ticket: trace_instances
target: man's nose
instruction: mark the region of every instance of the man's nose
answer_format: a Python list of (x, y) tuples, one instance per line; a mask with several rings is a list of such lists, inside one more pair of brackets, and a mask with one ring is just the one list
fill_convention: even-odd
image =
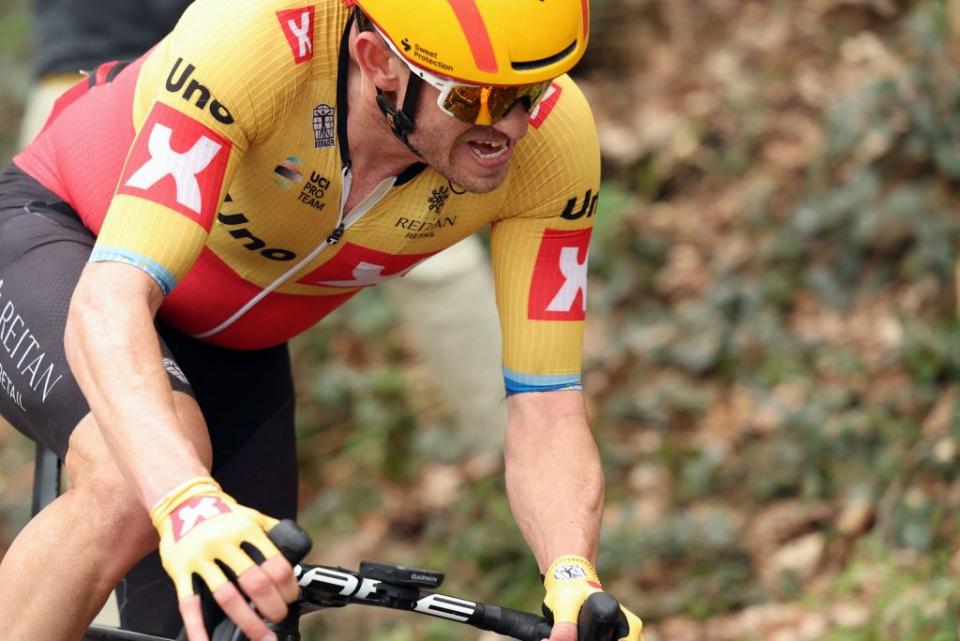
[(519, 140), (526, 134), (529, 124), (529, 113), (523, 106), (519, 100), (508, 113), (500, 120), (492, 125), (493, 128), (507, 136), (515, 142)]

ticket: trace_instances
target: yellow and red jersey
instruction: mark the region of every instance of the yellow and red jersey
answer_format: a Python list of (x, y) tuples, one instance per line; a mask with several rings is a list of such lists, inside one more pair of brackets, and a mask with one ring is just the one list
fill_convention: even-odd
[[(579, 387), (588, 247), (599, 187), (599, 151), (592, 116), (583, 96), (569, 77), (558, 78), (531, 117), (530, 133), (517, 144), (506, 184), (488, 194), (469, 194), (427, 166), (417, 165), (379, 187), (351, 211), (342, 212), (350, 180), (346, 132), (346, 40), (351, 12), (338, 0), (266, 0), (241, 6), (226, 0), (196, 0), (172, 33), (147, 54), (127, 66), (106, 64), (62, 99), (46, 128), (14, 162), (73, 207), (97, 239), (90, 261), (122, 261), (150, 273), (167, 296), (159, 312), (172, 326), (206, 341), (231, 348), (252, 349), (278, 344), (303, 331), (364, 288), (404, 274), (420, 262), (487, 225), (492, 225), (492, 252), (504, 344), (504, 368), (508, 393)], [(341, 237), (332, 233), (342, 222)]]

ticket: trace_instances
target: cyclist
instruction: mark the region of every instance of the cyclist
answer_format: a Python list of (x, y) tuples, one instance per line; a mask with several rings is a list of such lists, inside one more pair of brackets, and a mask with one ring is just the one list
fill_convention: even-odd
[[(26, 526), (0, 565), (0, 623), (9, 639), (76, 639), (127, 569), (158, 545), (191, 641), (205, 640), (196, 591), (202, 582), (251, 639), (274, 639), (259, 616), (278, 620), (297, 592), (291, 569), (264, 536), (276, 518), (294, 515), (296, 490), (287, 341), (365, 287), (402, 274), (429, 256), (490, 223), (509, 410), (505, 448), (507, 494), (520, 527), (545, 576), (545, 605), (557, 621), (551, 641), (573, 641), (578, 607), (600, 584), (590, 561), (596, 556), (603, 487), (598, 451), (589, 431), (580, 386), (580, 347), (585, 306), (587, 249), (599, 182), (597, 138), (586, 101), (565, 73), (581, 58), (588, 36), (587, 0), (518, 3), (514, 0), (430, 0), (411, 7), (394, 1), (270, 0), (243, 6), (224, 0), (196, 0), (169, 37), (133, 64), (106, 63), (61, 98), (43, 132), (0, 176), (0, 412), (16, 427), (61, 455), (74, 486)], [(617, 637), (639, 640), (641, 622), (625, 609)], [(60, 603), (59, 617), (49, 617), (48, 603)], [(247, 605), (232, 578), (256, 607)]]
[[(502, 389), (498, 380), (500, 341), (493, 295), (494, 286), (489, 262), (478, 238), (472, 235), (412, 271), (406, 278), (389, 281), (384, 291), (421, 355), (434, 374), (440, 390), (456, 417), (458, 450), (452, 456), (482, 453), (499, 447), (506, 418)], [(99, 0), (96, 12), (91, 12), (88, 0), (35, 0), (31, 3), (35, 79), (21, 127), (23, 144), (29, 143), (44, 124), (56, 99), (80, 79), (80, 69), (91, 69), (110, 60), (127, 60), (141, 55), (170, 32), (191, 0)]]

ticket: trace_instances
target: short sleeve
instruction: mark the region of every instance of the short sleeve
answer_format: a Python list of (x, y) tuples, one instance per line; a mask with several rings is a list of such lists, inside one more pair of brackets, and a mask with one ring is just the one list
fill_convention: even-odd
[(590, 237), (599, 194), (600, 172), (599, 147), (593, 118), (584, 96), (568, 77), (559, 78), (531, 117), (531, 129), (518, 146), (510, 184), (510, 201), (502, 216), (494, 223), (491, 240), (498, 302), (503, 337), (504, 373), (507, 394), (580, 388), (583, 332), (587, 305), (587, 273)]

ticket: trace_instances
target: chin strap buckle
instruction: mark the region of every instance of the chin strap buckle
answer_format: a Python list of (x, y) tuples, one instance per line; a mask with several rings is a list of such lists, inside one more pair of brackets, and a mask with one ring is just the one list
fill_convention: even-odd
[(405, 113), (390, 106), (384, 94), (378, 89), (377, 102), (387, 121), (395, 135), (405, 142), (407, 137), (413, 130), (413, 123), (411, 117)]
[(409, 77), (402, 107), (398, 109), (390, 105), (385, 95), (381, 89), (377, 88), (377, 104), (386, 117), (387, 121), (395, 135), (419, 157), (420, 153), (409, 143), (408, 136), (414, 129), (414, 120), (422, 84), (421, 78), (412, 72)]

